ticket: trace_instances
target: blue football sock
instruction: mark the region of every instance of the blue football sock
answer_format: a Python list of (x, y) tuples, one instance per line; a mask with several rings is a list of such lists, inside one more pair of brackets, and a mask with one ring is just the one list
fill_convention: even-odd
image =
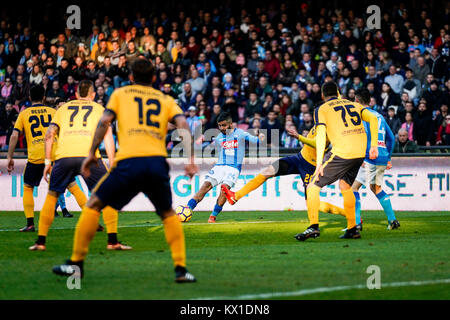
[(66, 206), (64, 194), (62, 192), (58, 198), (57, 204), (56, 207), (57, 209), (58, 205), (59, 205), (62, 210), (67, 208), (66, 207)]
[(380, 203), (383, 208), (388, 220), (389, 221), (396, 220), (395, 214), (394, 214), (390, 200), (389, 196), (383, 191), (382, 191), (376, 195), (376, 196)]
[(197, 201), (196, 200), (192, 198), (192, 199), (189, 200), (188, 204), (187, 204), (190, 209), (193, 210), (194, 210), (197, 204)]
[(361, 224), (361, 205), (360, 196), (359, 192), (353, 192), (355, 196), (356, 201), (355, 204), (355, 211), (356, 225)]
[(222, 211), (223, 207), (218, 205), (217, 203), (214, 208), (214, 210), (211, 215), (215, 216), (216, 217), (218, 216), (221, 211)]

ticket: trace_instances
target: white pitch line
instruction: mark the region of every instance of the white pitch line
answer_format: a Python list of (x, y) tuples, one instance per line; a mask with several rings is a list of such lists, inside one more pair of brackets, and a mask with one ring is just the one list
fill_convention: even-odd
[[(340, 286), (330, 287), (323, 287), (287, 292), (277, 292), (258, 294), (251, 294), (235, 296), (220, 296), (212, 297), (196, 298), (191, 300), (244, 300), (267, 299), (280, 297), (301, 296), (308, 295), (316, 293), (323, 293), (356, 289), (367, 289), (366, 285), (361, 284), (359, 285)], [(403, 282), (399, 282), (385, 283), (381, 284), (381, 288), (392, 287), (417, 286), (439, 284), (450, 283), (450, 279), (440, 279), (436, 280), (416, 281)]]
[[(307, 220), (282, 220), (278, 221), (236, 221), (224, 222), (210, 223), (204, 222), (206, 223), (199, 222), (195, 223), (187, 223), (186, 226), (199, 225), (221, 225), (244, 224), (252, 224), (275, 223), (298, 223), (307, 222)], [(130, 225), (118, 226), (118, 228), (129, 228), (148, 227), (152, 227), (163, 226), (163, 224), (152, 224), (142, 224)], [(75, 226), (73, 227), (52, 227), (51, 230), (74, 230)], [(0, 232), (6, 232), (19, 231), (19, 229), (0, 229)]]

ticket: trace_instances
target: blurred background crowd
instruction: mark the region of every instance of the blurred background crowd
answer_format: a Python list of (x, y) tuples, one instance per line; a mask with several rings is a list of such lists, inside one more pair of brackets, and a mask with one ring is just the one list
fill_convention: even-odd
[[(418, 152), (418, 146), (450, 145), (450, 115), (448, 111), (450, 99), (450, 58), (449, 1), (409, 1), (381, 4), (381, 29), (371, 31), (366, 25), (368, 1), (274, 1), (214, 2), (203, 1), (139, 4), (132, 1), (124, 8), (101, 2), (81, 5), (82, 27), (79, 31), (65, 28), (67, 15), (62, 4), (57, 6), (38, 4), (31, 8), (3, 7), (0, 11), (0, 145), (6, 149), (18, 112), (31, 105), (28, 95), (30, 86), (37, 84), (43, 85), (46, 91), (46, 103), (55, 107), (74, 98), (78, 82), (84, 78), (94, 81), (96, 93), (95, 101), (105, 106), (113, 89), (130, 84), (130, 65), (135, 58), (151, 59), (156, 69), (155, 88), (173, 97), (186, 114), (192, 134), (217, 127), (216, 118), (223, 110), (231, 113), (236, 126), (243, 129), (267, 129), (267, 143), (285, 148), (299, 148), (299, 142), (284, 131), (294, 125), (300, 134), (307, 134), (314, 124), (313, 109), (321, 102), (320, 87), (326, 81), (335, 80), (343, 97), (353, 101), (357, 88), (367, 87), (371, 93), (370, 107), (382, 114), (398, 139), (395, 152)], [(278, 129), (280, 133), (272, 137), (270, 129)], [(19, 147), (26, 148), (26, 142), (22, 137)], [(167, 140), (169, 149), (174, 145), (169, 136)]]

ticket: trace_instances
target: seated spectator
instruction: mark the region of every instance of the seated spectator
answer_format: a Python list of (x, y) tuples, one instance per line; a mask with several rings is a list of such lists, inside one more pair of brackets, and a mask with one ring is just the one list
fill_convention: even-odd
[(295, 128), (295, 125), (290, 121), (286, 121), (285, 125), (285, 129), (282, 134), (281, 139), (281, 147), (286, 148), (294, 148), (299, 147), (299, 141), (297, 138), (290, 136), (287, 132), (287, 130), (291, 128)]
[(273, 135), (277, 136), (279, 140), (280, 138), (280, 133), (282, 129), (282, 128), (281, 124), (277, 118), (277, 114), (274, 110), (270, 110), (266, 118), (261, 122), (261, 129), (263, 129), (267, 130), (267, 135), (266, 133), (267, 140), (266, 140), (268, 145), (272, 145), (272, 143), (279, 146), (279, 142), (280, 141), (275, 141), (272, 139)]
[(384, 78), (384, 82), (389, 84), (392, 89), (396, 94), (400, 94), (403, 86), (404, 80), (402, 76), (398, 74), (397, 75), (397, 70), (396, 66), (392, 65), (389, 68), (389, 75)]
[(437, 80), (433, 80), (431, 83), (429, 88), (423, 92), (422, 99), (423, 97), (426, 101), (426, 105), (430, 107), (430, 110), (427, 111), (431, 112), (434, 111), (439, 110), (440, 106), (444, 103), (444, 96), (443, 92), (439, 89), (439, 83)]
[(6, 78), (5, 81), (4, 85), (2, 86), (1, 93), (2, 99), (3, 101), (7, 101), (11, 94), (13, 86), (11, 79), (12, 78)]
[(410, 99), (416, 104), (417, 104), (418, 100), (421, 95), (421, 84), (419, 80), (414, 78), (414, 74), (412, 70), (408, 68), (405, 73), (406, 77), (401, 90), (401, 93), (407, 93)]
[(196, 95), (191, 89), (191, 85), (189, 82), (185, 82), (183, 89), (184, 89), (182, 93), (178, 96), (179, 103), (182, 110), (186, 112), (190, 106), (195, 105), (196, 99)]
[(398, 97), (392, 89), (388, 83), (383, 83), (382, 87), (381, 96), (380, 94), (382, 109), (384, 110), (388, 109), (391, 106), (395, 106), (397, 107), (399, 103), (398, 98)]
[(406, 130), (408, 133), (408, 139), (412, 141), (414, 141), (413, 132), (414, 126), (412, 113), (408, 112), (407, 111), (405, 117), (405, 121), (406, 122), (402, 123), (401, 128)]
[(441, 124), (438, 129), (437, 137), (436, 140), (436, 144), (439, 145), (450, 146), (450, 115), (447, 114), (444, 121)]
[(388, 115), (387, 113), (386, 121), (390, 128), (394, 134), (394, 135), (398, 135), (397, 134), (402, 125), (400, 119), (396, 116), (395, 112), (395, 108), (391, 107), (388, 110)]
[(128, 66), (127, 58), (126, 58), (125, 54), (121, 54), (119, 58), (119, 62), (117, 66), (117, 73), (114, 77), (113, 82), (114, 80), (114, 87), (117, 88), (130, 84), (129, 76), (130, 74), (130, 70)]
[(310, 131), (311, 129), (314, 125), (313, 118), (312, 114), (308, 112), (303, 115), (303, 120), (298, 129), (299, 132), (303, 132), (305, 130)]
[(255, 92), (251, 92), (250, 95), (249, 100), (246, 105), (245, 108), (244, 118), (246, 123), (249, 123), (251, 117), (252, 119), (255, 113), (260, 113), (261, 115), (262, 109), (261, 102), (259, 101), (257, 96)]
[(64, 90), (60, 88), (60, 86), (59, 81), (53, 81), (52, 86), (52, 88), (47, 92), (45, 100), (47, 104), (51, 105), (55, 105), (55, 103), (58, 98), (61, 99), (65, 99), (65, 94)]
[(194, 135), (197, 128), (197, 127), (201, 127), (201, 121), (197, 115), (197, 108), (194, 106), (190, 106), (188, 109), (188, 116), (186, 119), (187, 123), (188, 123), (191, 134)]
[(400, 129), (398, 132), (398, 137), (395, 143), (393, 153), (416, 153), (421, 152), (418, 146), (414, 141), (410, 141), (408, 138), (408, 132), (404, 129)]

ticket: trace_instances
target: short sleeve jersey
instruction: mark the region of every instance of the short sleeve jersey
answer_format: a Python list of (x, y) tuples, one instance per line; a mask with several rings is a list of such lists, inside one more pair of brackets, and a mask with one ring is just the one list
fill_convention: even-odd
[(28, 155), (28, 161), (32, 163), (39, 164), (44, 163), (45, 155), (45, 138), (46, 132), (50, 124), (53, 120), (56, 110), (50, 107), (40, 104), (36, 104), (20, 112), (13, 129), (25, 134), (27, 143)]
[(332, 153), (342, 158), (347, 159), (364, 158), (366, 153), (367, 139), (361, 114), (368, 111), (361, 104), (344, 99), (331, 98), (315, 110), (315, 126), (324, 125), (326, 128), (327, 137), (332, 145)]
[[(93, 138), (99, 121), (105, 109), (103, 106), (95, 102), (86, 100), (73, 100), (64, 104), (57, 110), (52, 123), (59, 127), (58, 141), (56, 145), (55, 160), (70, 157), (87, 157), (92, 144)], [(99, 151), (97, 150), (97, 157), (101, 157)]]
[(117, 121), (117, 131), (119, 147), (115, 160), (119, 161), (123, 159), (137, 157), (162, 156), (167, 157), (166, 145), (167, 125), (177, 116), (184, 114), (173, 98), (149, 86), (137, 84), (123, 87), (114, 91), (111, 96), (106, 109), (114, 113)]

